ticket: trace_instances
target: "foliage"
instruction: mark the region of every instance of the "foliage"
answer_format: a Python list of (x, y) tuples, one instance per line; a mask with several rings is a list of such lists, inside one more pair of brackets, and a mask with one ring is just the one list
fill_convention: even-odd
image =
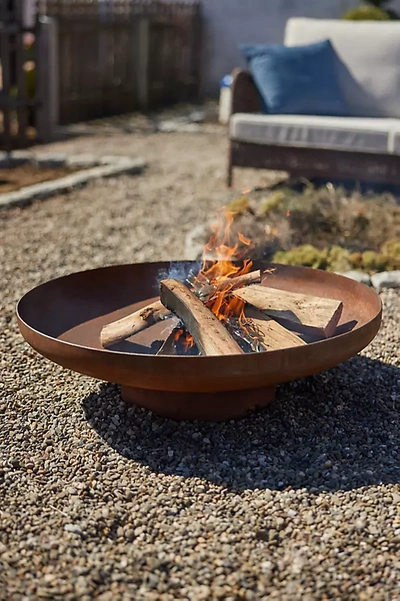
[(291, 249), (287, 251), (277, 251), (273, 257), (274, 262), (290, 265), (298, 265), (338, 272), (345, 272), (353, 269), (365, 271), (369, 273), (384, 271), (388, 269), (397, 269), (392, 265), (397, 265), (396, 259), (389, 256), (382, 252), (368, 250), (361, 253), (351, 253), (343, 247), (337, 246), (321, 250), (312, 245), (303, 245)]
[(351, 252), (362, 252), (366, 250), (380, 250), (382, 244), (389, 239), (400, 238), (400, 207), (389, 194), (360, 196), (357, 192), (349, 195), (342, 187), (334, 188), (331, 184), (317, 189), (309, 185), (301, 192), (296, 192), (288, 187), (274, 191), (268, 196), (263, 195), (258, 204), (254, 209), (270, 230), (278, 232), (282, 251), (291, 247), (311, 244), (319, 248), (338, 246), (346, 248)]
[(392, 2), (392, 0), (364, 0), (364, 4), (354, 9), (348, 11), (343, 15), (343, 19), (350, 20), (376, 20), (380, 21), (385, 20), (395, 20), (399, 18), (399, 15), (393, 10), (385, 6)]
[(382, 252), (388, 259), (388, 267), (392, 270), (400, 270), (400, 239), (391, 239), (382, 245)]
[(320, 250), (309, 244), (305, 245), (299, 246), (287, 251), (279, 251), (274, 254), (273, 259), (274, 262), (290, 265), (300, 265), (320, 269), (324, 269), (328, 266), (327, 255), (328, 254), (326, 250)]
[(340, 246), (333, 246), (328, 253), (328, 264), (327, 269), (331, 271), (340, 272), (345, 272), (355, 268), (352, 264), (350, 258), (350, 254), (348, 250)]
[(396, 240), (390, 240), (383, 244), (380, 251), (367, 250), (361, 253), (359, 252), (351, 253), (349, 250), (339, 246), (334, 246), (329, 249), (319, 249), (314, 246), (309, 244), (295, 247), (287, 251), (279, 251), (275, 253), (272, 261), (289, 265), (299, 265), (339, 272), (344, 272), (354, 269), (373, 273), (388, 270), (395, 270), (400, 269), (400, 241)]
[(349, 192), (340, 187), (335, 187), (331, 184), (317, 188), (308, 183), (300, 192), (284, 185), (268, 193), (264, 190), (254, 190), (230, 203), (227, 208), (239, 214), (234, 226), (252, 240), (259, 256), (286, 264), (301, 265), (342, 272), (354, 269), (371, 272), (400, 269), (400, 203), (390, 194), (368, 194), (362, 195), (358, 192)]
[(261, 214), (266, 216), (275, 209), (282, 209), (289, 197), (291, 193), (291, 191), (287, 189), (286, 192), (280, 190), (273, 192), (267, 197), (263, 201), (261, 205), (260, 210)]
[(343, 15), (343, 19), (348, 20), (356, 21), (363, 20), (367, 20), (380, 21), (391, 20), (388, 12), (377, 7), (369, 6), (361, 6), (354, 9), (350, 10)]
[(247, 197), (243, 196), (238, 198), (231, 201), (226, 207), (228, 211), (233, 213), (237, 216), (243, 215), (248, 212), (252, 212), (250, 200)]
[(362, 267), (364, 271), (371, 272), (384, 271), (388, 264), (387, 257), (375, 251), (369, 250), (362, 253)]

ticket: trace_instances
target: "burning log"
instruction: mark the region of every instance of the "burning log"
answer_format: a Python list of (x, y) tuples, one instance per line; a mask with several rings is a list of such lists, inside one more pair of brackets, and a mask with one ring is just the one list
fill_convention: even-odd
[(293, 330), (300, 332), (309, 330), (324, 336), (328, 337), (333, 335), (340, 318), (343, 307), (342, 302), (332, 299), (306, 295), (267, 287), (259, 285), (254, 285), (241, 290), (234, 291), (233, 295), (245, 301), (283, 324), (287, 323)]
[(224, 291), (236, 290), (236, 289), (261, 282), (261, 270), (256, 270), (251, 272), (237, 276), (227, 277), (219, 281), (214, 284), (205, 285), (202, 289), (202, 296), (211, 296), (216, 293)]
[(200, 352), (205, 355), (219, 355), (242, 354), (242, 350), (224, 326), (212, 312), (204, 305), (202, 301), (191, 292), (182, 282), (171, 279), (161, 281), (160, 288), (160, 295), (162, 303), (178, 316), (184, 323), (188, 332), (192, 335), (197, 346)]
[(180, 328), (178, 327), (173, 329), (165, 340), (160, 348), (156, 354), (159, 355), (177, 355), (176, 342), (177, 337), (179, 336)]
[(252, 307), (246, 307), (245, 312), (246, 322), (258, 335), (258, 341), (264, 349), (268, 351), (277, 350), (298, 346), (307, 345), (304, 341), (295, 334), (285, 328), (277, 322), (260, 311)]
[[(106, 348), (137, 333), (170, 316), (171, 312), (163, 306), (159, 299), (153, 303), (148, 305), (129, 315), (116, 321), (106, 325), (102, 329), (100, 336), (101, 345)], [(261, 281), (261, 273), (259, 269), (245, 274), (234, 277), (225, 278), (217, 282), (215, 286), (204, 286), (204, 294), (208, 296), (212, 295), (221, 290), (235, 290), (241, 287)]]

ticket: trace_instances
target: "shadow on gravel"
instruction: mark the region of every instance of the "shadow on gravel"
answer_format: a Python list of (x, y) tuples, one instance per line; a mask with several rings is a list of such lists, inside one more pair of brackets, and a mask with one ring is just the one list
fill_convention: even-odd
[(400, 455), (399, 448), (400, 368), (375, 360), (357, 356), (349, 361), (325, 373), (279, 387), (276, 401), (269, 407), (244, 419), (227, 423), (179, 422), (160, 418), (140, 408), (124, 406), (120, 398), (118, 385), (103, 384), (100, 392), (84, 399), (84, 408), (87, 420), (103, 439), (124, 457), (147, 466), (156, 473), (173, 474), (185, 477), (195, 477), (236, 490), (260, 488), (281, 489), (286, 487), (305, 488), (310, 492), (348, 490), (368, 485), (400, 482)]

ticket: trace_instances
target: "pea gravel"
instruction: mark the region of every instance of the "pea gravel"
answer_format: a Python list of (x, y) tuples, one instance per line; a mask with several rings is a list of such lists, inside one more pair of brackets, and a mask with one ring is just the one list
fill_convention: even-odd
[[(158, 418), (146, 411), (121, 404), (118, 387), (72, 373), (38, 356), (18, 335), (13, 306), (22, 294), (39, 283), (70, 272), (112, 263), (183, 258), (184, 234), (232, 196), (223, 186), (226, 141), (221, 134), (139, 134), (87, 137), (52, 146), (52, 150), (143, 156), (150, 166), (145, 175), (94, 182), (86, 188), (25, 207), (6, 210), (1, 215), (1, 337), (0, 520), (0, 598), (6, 600), (54, 599), (73, 600), (187, 600), (334, 599), (373, 601), (400, 599), (400, 486), (399, 446), (400, 370), (400, 291), (386, 290), (380, 294), (385, 306), (384, 324), (376, 340), (359, 356), (324, 374), (282, 386), (272, 407), (239, 421), (222, 424), (180, 423)], [(266, 174), (243, 172), (237, 176), (238, 188), (265, 183)]]

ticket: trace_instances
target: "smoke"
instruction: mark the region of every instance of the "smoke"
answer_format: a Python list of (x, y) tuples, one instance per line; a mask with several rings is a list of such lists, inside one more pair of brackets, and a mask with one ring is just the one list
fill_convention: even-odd
[(180, 261), (178, 262), (171, 262), (169, 268), (160, 270), (158, 275), (157, 282), (157, 288), (159, 288), (161, 281), (165, 279), (175, 279), (184, 283), (191, 283), (193, 277), (198, 273), (201, 268), (202, 264), (201, 262), (184, 262)]

